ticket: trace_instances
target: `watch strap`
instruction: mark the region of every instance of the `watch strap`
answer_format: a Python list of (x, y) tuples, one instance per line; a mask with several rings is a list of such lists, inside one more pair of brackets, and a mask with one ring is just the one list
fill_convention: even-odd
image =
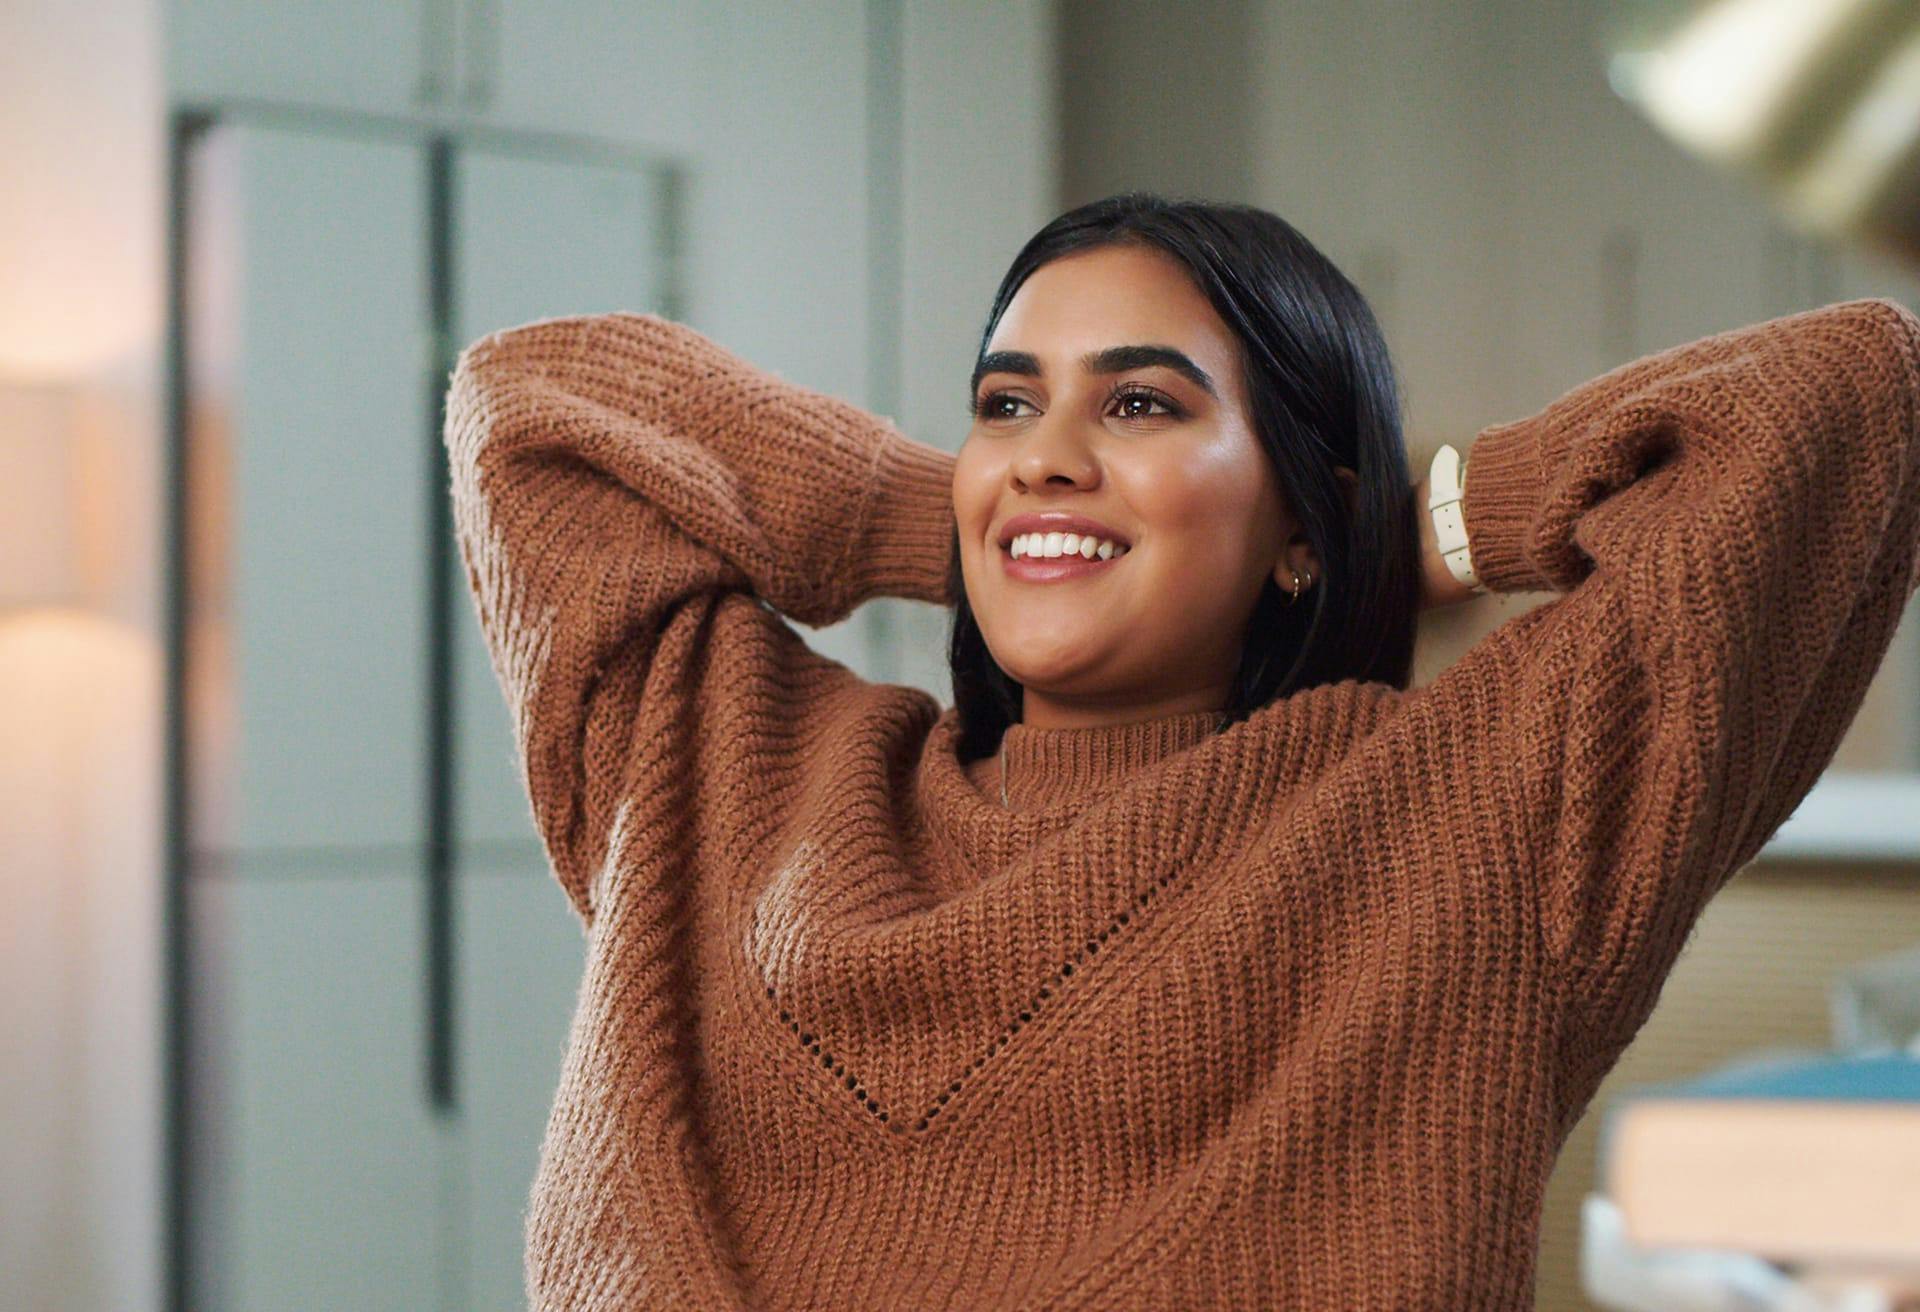
[(1463, 514), (1465, 462), (1456, 448), (1449, 443), (1440, 445), (1434, 456), (1428, 479), (1428, 509), (1433, 519), (1438, 548), (1455, 578), (1476, 591), (1487, 591), (1472, 566)]

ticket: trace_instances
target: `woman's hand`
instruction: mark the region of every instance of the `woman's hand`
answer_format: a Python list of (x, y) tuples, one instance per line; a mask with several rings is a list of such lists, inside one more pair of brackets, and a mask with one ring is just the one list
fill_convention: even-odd
[(1419, 529), (1421, 548), (1421, 564), (1420, 609), (1456, 604), (1479, 594), (1454, 577), (1439, 549), (1432, 514), (1428, 509), (1428, 478), (1423, 476), (1415, 485), (1412, 493)]

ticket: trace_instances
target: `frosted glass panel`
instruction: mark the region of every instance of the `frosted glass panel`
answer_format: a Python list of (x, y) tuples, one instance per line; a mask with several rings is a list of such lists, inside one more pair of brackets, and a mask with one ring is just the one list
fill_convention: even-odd
[(365, 109), (408, 109), (425, 89), (422, 81), (437, 74), (442, 95), (453, 92), (447, 67), (454, 57), (451, 13), (435, 24), (440, 0), (167, 0), (167, 84), (176, 93), (210, 97), (236, 95)]
[(447, 1182), (458, 1159), (459, 1123), (436, 1120), (424, 1095), (423, 903), (417, 870), (405, 864), (334, 862), (310, 866), (269, 856), (224, 863), (193, 883), (195, 970), (202, 996), (195, 1089), (199, 1263), (210, 1285), (201, 1301), (212, 1310), (305, 1312), (323, 1308), (408, 1312), (455, 1305), (442, 1296), (455, 1219), (447, 1206)]
[(526, 1306), (523, 1271), (525, 1206), (538, 1166), (539, 1149), (557, 1087), (584, 961), (585, 946), (581, 928), (565, 898), (557, 895), (540, 856), (490, 865), (469, 854), (461, 862), (457, 974), (463, 983), (457, 1007), (458, 1061), (465, 1127), (464, 1286), (453, 1305), (476, 1312), (518, 1312)]
[(425, 152), (418, 146), (238, 125), (215, 130), (196, 153), (192, 417), (195, 843), (220, 851), (387, 845), (421, 841), (425, 785), (427, 570), (433, 426), (429, 389)]
[(616, 310), (661, 311), (669, 276), (666, 181), (662, 172), (641, 166), (579, 163), (473, 149), (462, 151), (456, 165), (458, 325), (461, 341), (533, 318)]

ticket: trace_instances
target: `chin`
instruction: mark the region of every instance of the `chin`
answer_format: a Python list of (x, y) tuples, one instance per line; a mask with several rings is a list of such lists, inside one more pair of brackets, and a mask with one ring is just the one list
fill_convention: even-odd
[(1062, 651), (1051, 648), (1038, 651), (1015, 642), (1005, 656), (989, 641), (989, 649), (1002, 671), (1024, 687), (1055, 694), (1074, 692), (1077, 684), (1089, 683), (1092, 671), (1085, 649)]

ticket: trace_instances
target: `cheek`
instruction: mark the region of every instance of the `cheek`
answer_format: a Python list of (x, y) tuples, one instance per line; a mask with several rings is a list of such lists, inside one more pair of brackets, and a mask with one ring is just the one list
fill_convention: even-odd
[(963, 446), (954, 466), (950, 490), (956, 528), (960, 537), (963, 551), (979, 541), (985, 532), (994, 507), (994, 483), (991, 473), (977, 460), (969, 460)]
[(1147, 610), (1178, 621), (1184, 633), (1222, 630), (1245, 613), (1272, 567), (1270, 544), (1277, 540), (1271, 525), (1261, 523), (1272, 511), (1259, 471), (1245, 462), (1203, 452), (1196, 458), (1142, 471), (1128, 494), (1143, 526), (1152, 536), (1152, 549), (1142, 555), (1141, 603)]
[(1267, 513), (1262, 469), (1232, 444), (1223, 440), (1196, 443), (1133, 463), (1125, 472), (1115, 470), (1117, 483), (1124, 477), (1124, 496), (1146, 530), (1158, 537), (1168, 556), (1211, 558), (1216, 563), (1246, 555), (1251, 550), (1257, 518)]
[(1005, 466), (993, 467), (988, 461), (970, 457), (964, 445), (956, 457), (950, 492), (963, 579), (971, 591), (991, 586), (990, 567), (995, 563), (984, 544), (999, 502), (999, 492)]

